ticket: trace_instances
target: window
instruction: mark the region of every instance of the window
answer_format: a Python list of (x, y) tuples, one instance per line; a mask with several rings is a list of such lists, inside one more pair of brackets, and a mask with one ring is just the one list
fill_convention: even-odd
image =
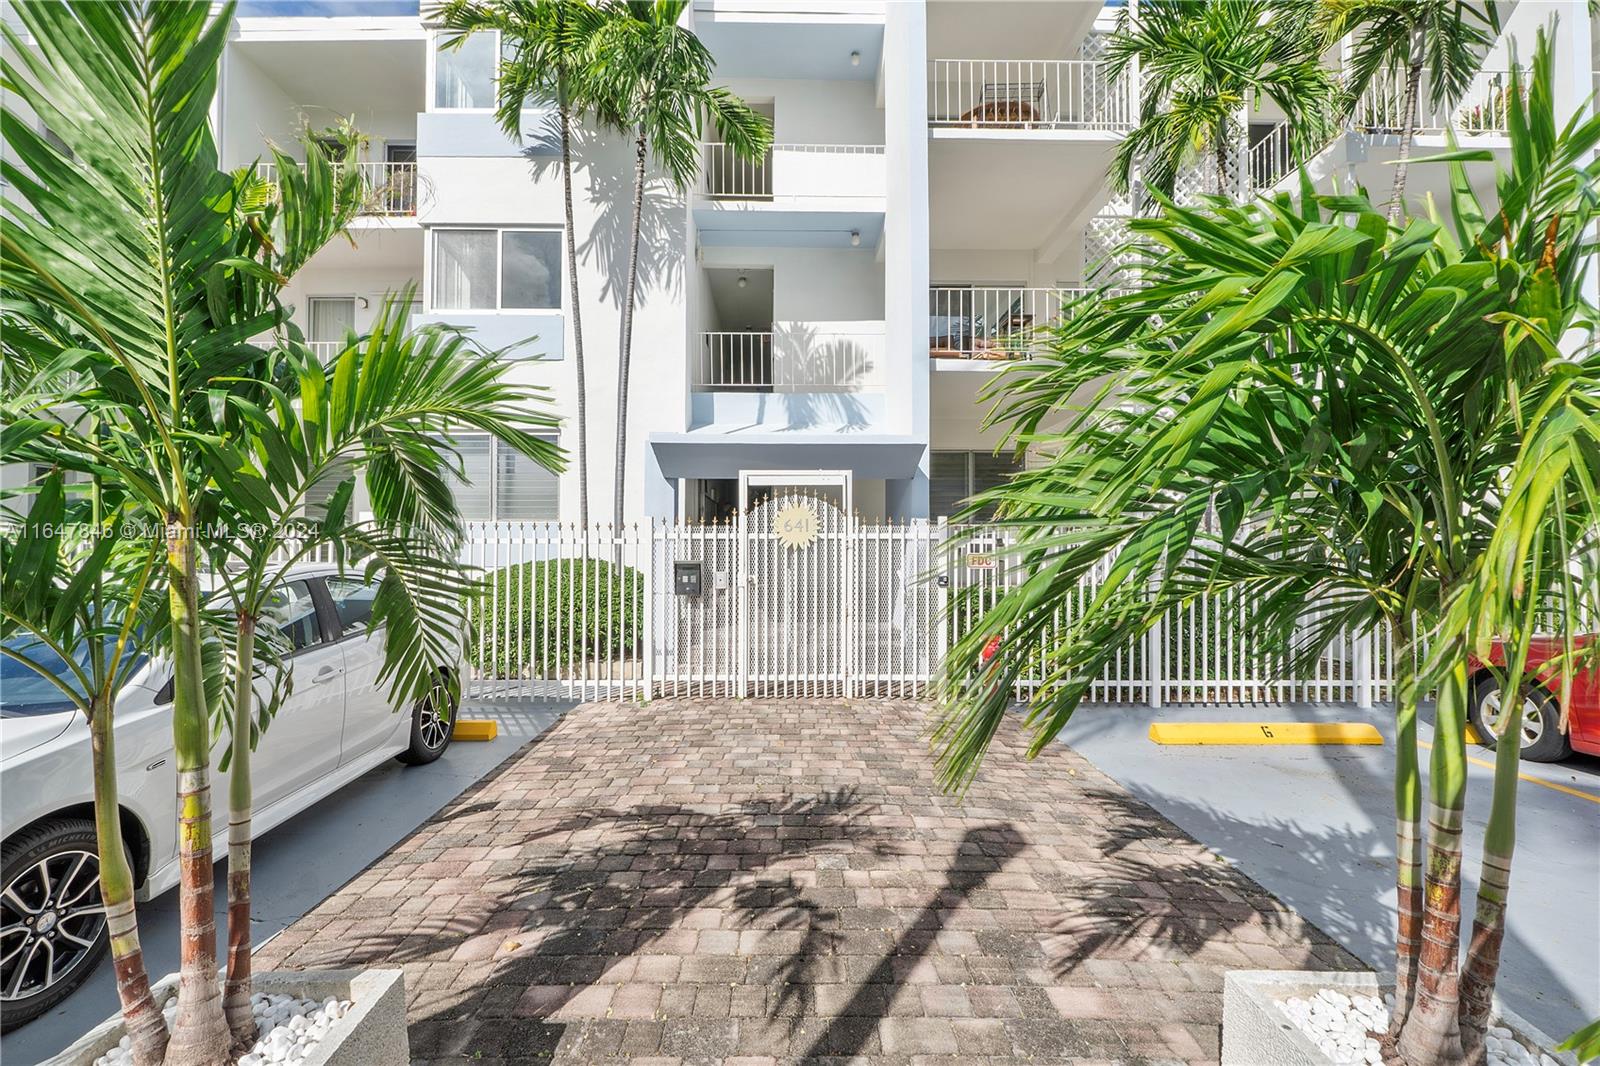
[(329, 344), (341, 342), (355, 327), (355, 299), (351, 297), (313, 297), (308, 300), (309, 327), (308, 338), (311, 342)]
[(442, 33), (435, 36), (435, 107), (442, 109), (493, 109), (496, 105), (497, 34), (490, 32), (473, 33), (457, 46), (448, 49), (442, 46), (455, 36), (449, 33)]
[(561, 305), (561, 232), (556, 230), (441, 229), (434, 232), (432, 267), (432, 301), (434, 310), (560, 309)]
[[(998, 486), (1023, 469), (1023, 464), (1010, 455), (995, 455), (988, 452), (948, 451), (933, 451), (930, 457), (930, 514), (934, 517), (950, 517), (960, 511), (965, 500), (975, 494)], [(985, 508), (976, 518), (992, 518), (992, 509)]]
[(293, 651), (297, 652), (320, 642), (321, 634), (314, 603), (308, 583), (302, 580), (288, 582), (269, 596), (263, 614), (263, 624), (275, 625), (289, 638)]
[(325, 582), (344, 636), (363, 632), (369, 628), (373, 605), (378, 589), (378, 583), (368, 583), (348, 578), (329, 577)]
[(469, 521), (505, 520), (556, 520), (559, 516), (559, 490), (557, 476), (513, 449), (485, 435), (461, 435), (456, 446), (465, 470), (465, 478), (453, 478), (455, 497), (463, 518)]

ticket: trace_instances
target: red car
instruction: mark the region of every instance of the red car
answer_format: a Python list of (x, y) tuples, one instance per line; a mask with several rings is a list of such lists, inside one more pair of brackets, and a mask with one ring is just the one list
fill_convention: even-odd
[[(1560, 670), (1547, 661), (1562, 652), (1562, 642), (1553, 638), (1534, 638), (1529, 645), (1528, 676), (1524, 682), (1521, 757), (1532, 761), (1557, 761), (1575, 750), (1600, 756), (1600, 665), (1590, 664), (1573, 677), (1566, 733), (1560, 731), (1558, 695), (1561, 687)], [(1475, 661), (1472, 679), (1471, 723), (1484, 746), (1493, 748), (1502, 713), (1500, 681), (1488, 667)], [(1497, 640), (1488, 661), (1495, 666), (1505, 665), (1504, 647)], [(1597, 638), (1593, 634), (1577, 638), (1577, 648), (1587, 647)]]

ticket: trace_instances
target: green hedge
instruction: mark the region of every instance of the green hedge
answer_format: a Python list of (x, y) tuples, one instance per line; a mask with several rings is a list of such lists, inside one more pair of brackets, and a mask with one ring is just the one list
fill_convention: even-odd
[(513, 565), (490, 574), (482, 594), (469, 605), (468, 653), (474, 665), (486, 676), (501, 678), (546, 677), (571, 664), (587, 660), (607, 660), (638, 651), (642, 635), (643, 576), (637, 569), (595, 559), (563, 559)]

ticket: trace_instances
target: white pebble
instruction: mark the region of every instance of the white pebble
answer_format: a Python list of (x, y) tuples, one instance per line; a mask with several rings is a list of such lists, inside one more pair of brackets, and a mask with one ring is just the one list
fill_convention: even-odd
[[(258, 1040), (248, 1053), (238, 1060), (237, 1066), (304, 1066), (337, 1020), (349, 1012), (353, 1002), (330, 997), (320, 1003), (313, 999), (301, 999), (281, 994), (255, 993), (250, 1006), (258, 1026)], [(93, 1066), (133, 1066), (131, 1038), (123, 1035), (117, 1046), (95, 1060)], [(177, 1007), (177, 999), (173, 996), (162, 1008), (167, 1024), (171, 1026)]]
[[(1294, 997), (1277, 1002), (1280, 1012), (1333, 1062), (1358, 1066), (1381, 1066), (1380, 1044), (1367, 1033), (1383, 1033), (1388, 1029), (1393, 993), (1384, 993), (1382, 998), (1366, 994), (1347, 995), (1334, 989), (1324, 989), (1308, 997)], [(1486, 1032), (1485, 1048), (1490, 1066), (1560, 1066), (1553, 1056), (1531, 1052), (1509, 1028), (1497, 1024)]]

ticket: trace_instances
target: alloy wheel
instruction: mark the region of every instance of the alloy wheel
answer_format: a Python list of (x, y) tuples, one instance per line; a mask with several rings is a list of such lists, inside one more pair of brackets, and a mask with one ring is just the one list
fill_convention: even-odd
[(429, 697), (422, 702), (419, 712), (420, 716), (419, 727), (422, 743), (431, 751), (436, 750), (444, 745), (449, 735), (450, 725), (438, 709), (436, 699)]
[[(1543, 708), (1534, 700), (1525, 696), (1523, 702), (1521, 724), (1522, 746), (1527, 747), (1537, 743), (1544, 733), (1545, 726)], [(1483, 722), (1496, 737), (1501, 735), (1504, 716), (1500, 691), (1494, 690), (1485, 695), (1481, 712)]]
[(67, 978), (92, 952), (105, 927), (105, 911), (99, 890), (100, 875), (98, 857), (90, 851), (71, 849), (51, 853), (18, 874), (0, 892), (0, 1001), (13, 1002), (36, 996)]

